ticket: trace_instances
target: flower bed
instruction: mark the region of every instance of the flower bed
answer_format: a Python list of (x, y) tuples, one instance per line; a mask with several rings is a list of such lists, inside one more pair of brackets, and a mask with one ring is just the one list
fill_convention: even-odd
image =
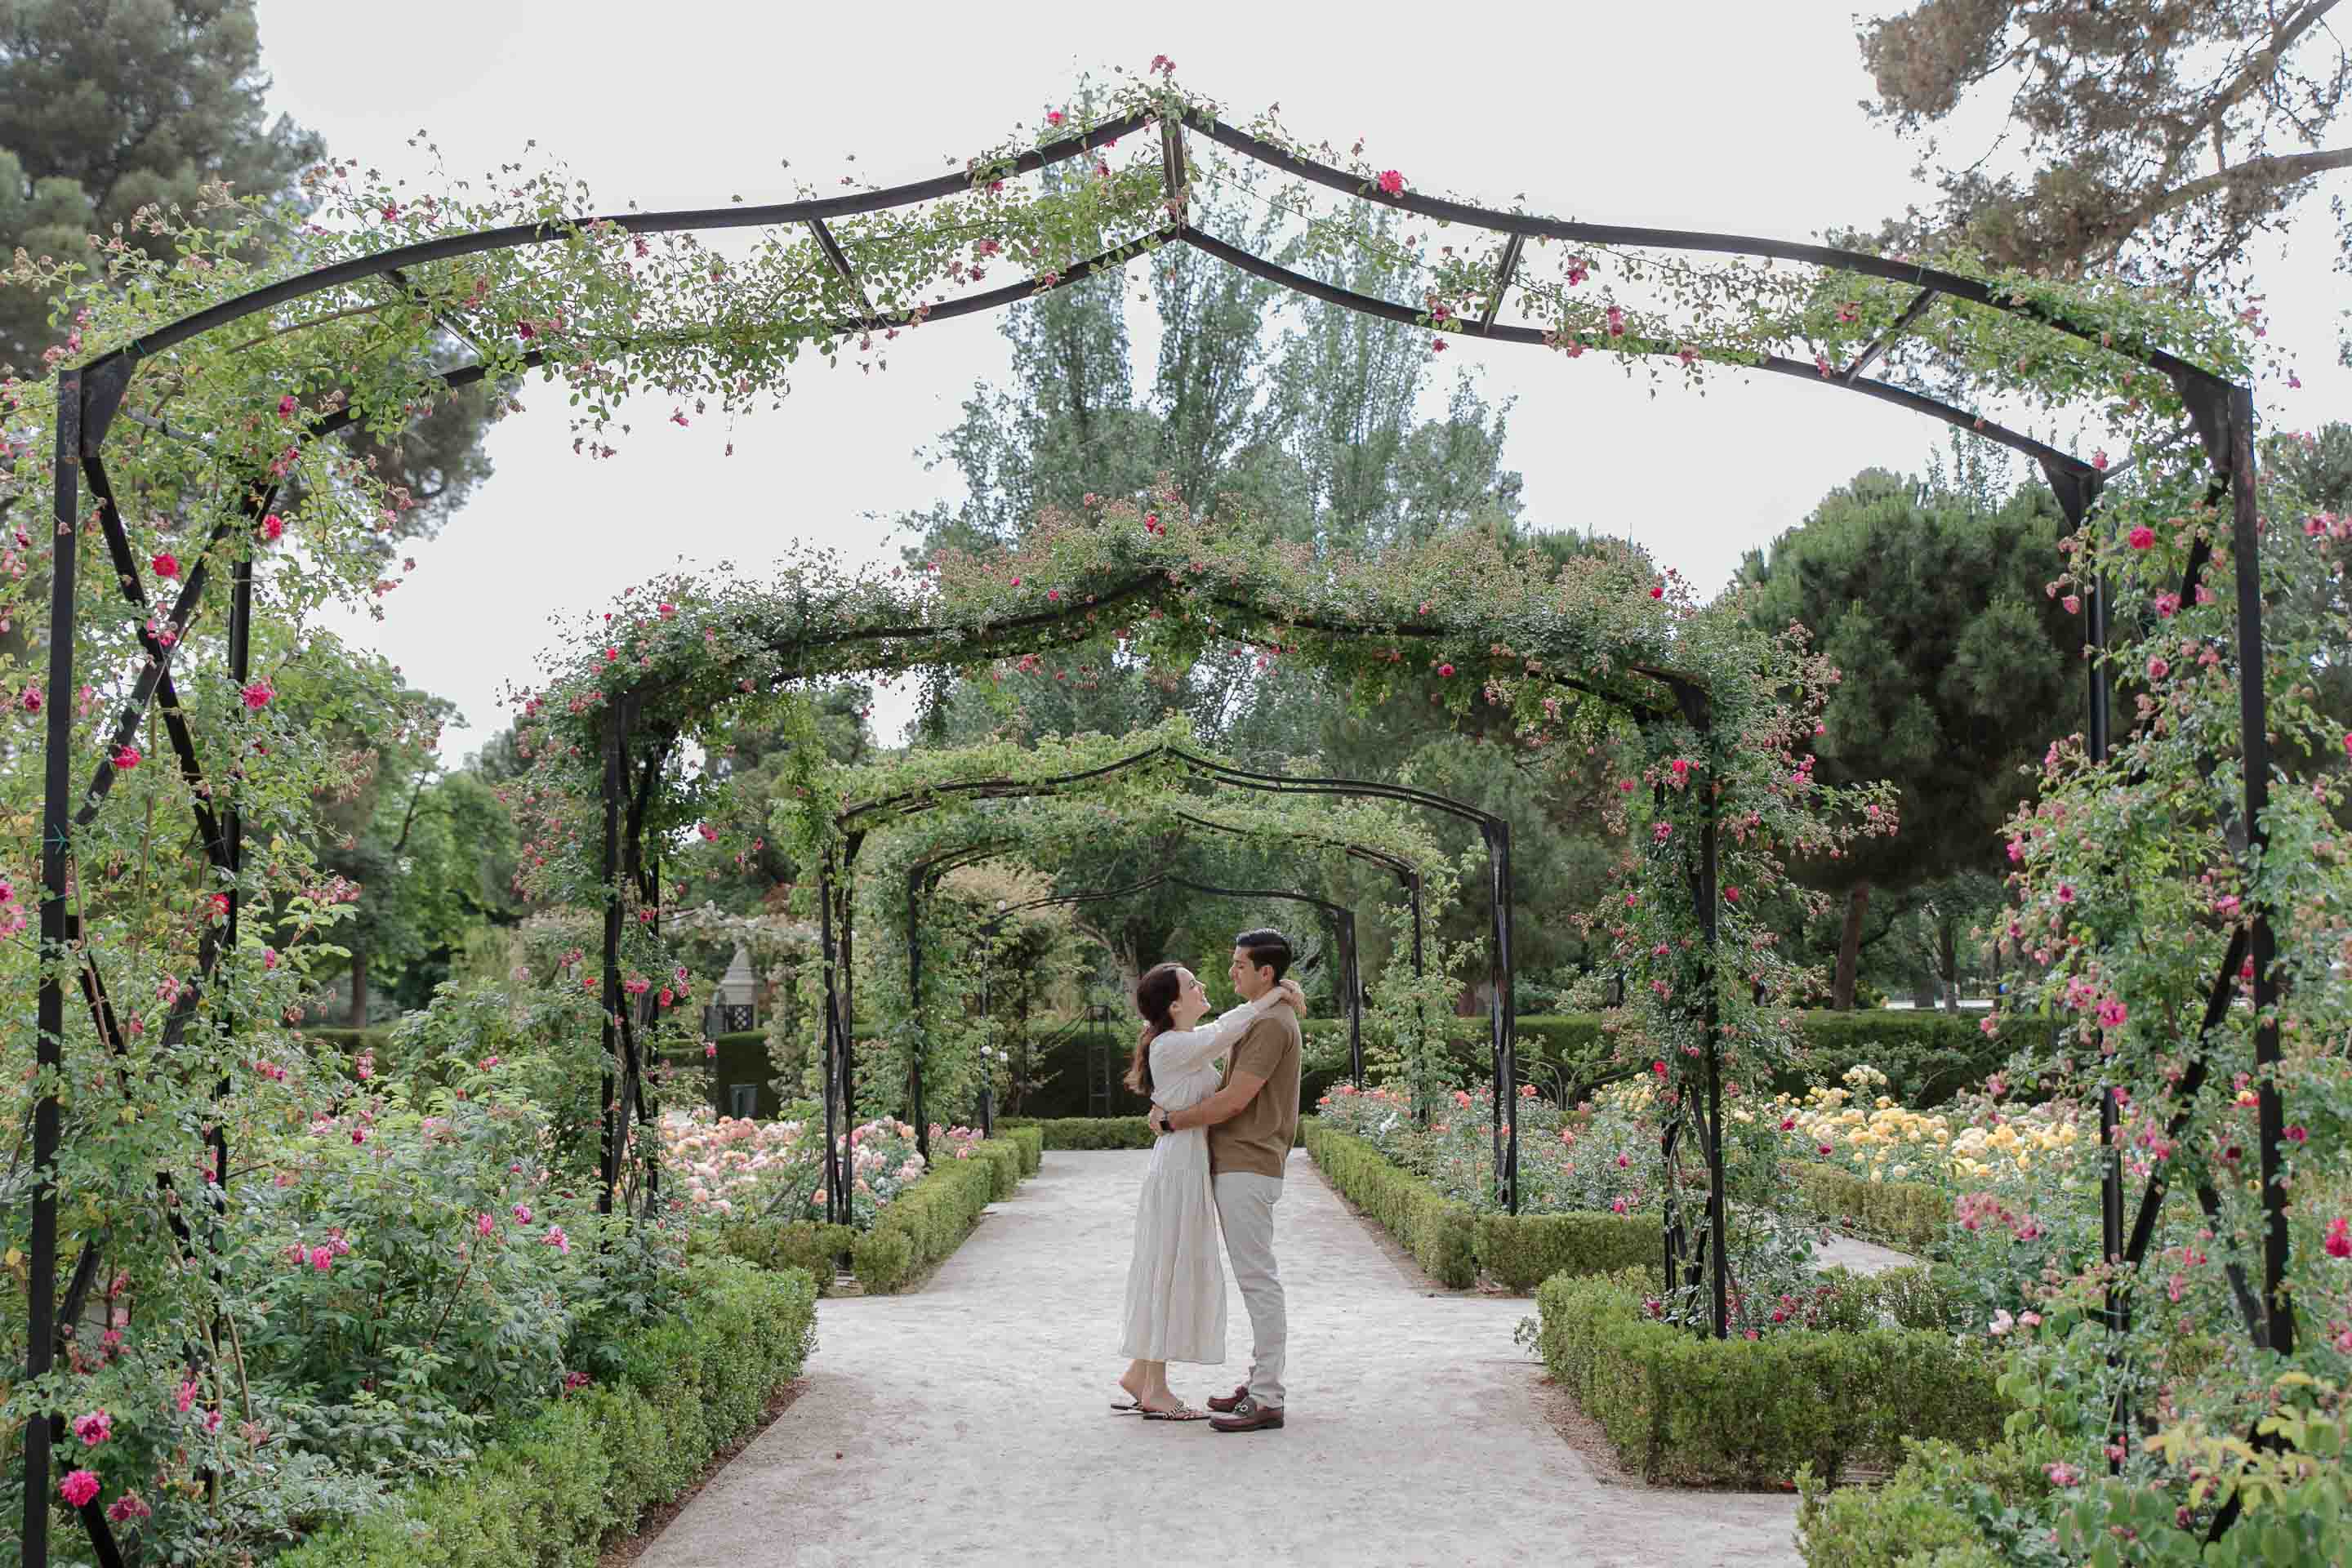
[(932, 1127), (933, 1161), (928, 1167), (913, 1147), (911, 1126), (885, 1118), (853, 1130), (840, 1142), (856, 1174), (851, 1225), (831, 1225), (808, 1215), (823, 1207), (823, 1133), (797, 1122), (757, 1122), (712, 1117), (699, 1110), (664, 1118), (665, 1155), (673, 1175), (671, 1207), (725, 1252), (765, 1268), (802, 1268), (813, 1273), (821, 1290), (829, 1289), (845, 1256), (863, 1291), (889, 1294), (906, 1288), (954, 1251), (990, 1202), (1011, 1196), (1020, 1180), (1035, 1168), (1037, 1154), (1012, 1138), (983, 1139), (968, 1128)]
[[(1664, 1175), (1652, 1091), (1644, 1082), (1605, 1089), (1586, 1105), (1565, 1110), (1522, 1085), (1518, 1108), (1521, 1214), (1629, 1215), (1655, 1207)], [(1454, 1090), (1423, 1127), (1402, 1092), (1380, 1087), (1362, 1090), (1340, 1084), (1318, 1100), (1316, 1112), (1327, 1126), (1364, 1141), (1398, 1166), (1419, 1176), (1445, 1197), (1481, 1211), (1496, 1209), (1492, 1132), (1495, 1102), (1490, 1089)]]
[[(1719, 1341), (1659, 1321), (1654, 1274), (1631, 1271), (1607, 1278), (1553, 1278), (1540, 1288), (1538, 1347), (1549, 1371), (1601, 1427), (1621, 1458), (1650, 1479), (1769, 1485), (1790, 1481), (1804, 1467), (1832, 1479), (1854, 1460), (1892, 1466), (1902, 1458), (1904, 1436), (1941, 1437), (1977, 1447), (1998, 1437), (2006, 1408), (1979, 1344), (1942, 1331), (1946, 1306), (1923, 1270), (1900, 1270), (1871, 1279), (1831, 1276), (1773, 1330)], [(1897, 1327), (1869, 1326), (1889, 1317)]]
[(1467, 1288), (1483, 1273), (1512, 1290), (1525, 1292), (1554, 1274), (1586, 1274), (1620, 1268), (1655, 1258), (1663, 1246), (1656, 1215), (1569, 1214), (1512, 1215), (1478, 1212), (1392, 1162), (1378, 1146), (1315, 1118), (1300, 1124), (1309, 1154), (1342, 1195), (1389, 1229), (1434, 1281), (1450, 1287)]
[[(665, 1113), (660, 1125), (671, 1211), (690, 1218), (804, 1219), (825, 1209), (824, 1129), (814, 1122), (715, 1117), (707, 1108)], [(929, 1165), (917, 1149), (913, 1126), (884, 1117), (852, 1129), (835, 1141), (852, 1177), (852, 1228), (869, 1231), (879, 1214), (923, 1176)], [(969, 1159), (982, 1137), (974, 1129), (934, 1125), (930, 1131), (935, 1162)]]
[(507, 1568), (515, 1563), (592, 1562), (603, 1542), (633, 1530), (647, 1510), (683, 1492), (711, 1458), (750, 1433), (774, 1394), (799, 1375), (814, 1345), (815, 1289), (806, 1273), (761, 1271), (732, 1260), (709, 1259), (692, 1265), (690, 1294), (681, 1315), (646, 1329), (621, 1345), (621, 1373), (611, 1381), (579, 1387), (486, 1449), (464, 1470), (410, 1488), (394, 1508), (324, 1531), (276, 1559), (285, 1568), (407, 1568), (424, 1561), (449, 1568)]

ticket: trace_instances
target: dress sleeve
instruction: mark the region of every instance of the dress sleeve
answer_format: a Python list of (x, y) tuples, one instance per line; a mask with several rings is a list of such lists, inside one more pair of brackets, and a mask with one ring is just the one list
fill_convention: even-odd
[(1155, 1079), (1169, 1077), (1202, 1065), (1227, 1051), (1272, 1005), (1282, 1005), (1276, 993), (1270, 992), (1257, 1002), (1239, 1006), (1188, 1030), (1166, 1032), (1155, 1037), (1150, 1049)]

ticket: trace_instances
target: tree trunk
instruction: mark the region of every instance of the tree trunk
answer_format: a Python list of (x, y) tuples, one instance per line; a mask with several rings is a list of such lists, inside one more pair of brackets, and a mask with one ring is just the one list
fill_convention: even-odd
[(364, 947), (354, 947), (350, 964), (351, 998), (347, 1026), (355, 1029), (366, 1028), (369, 994), (368, 958)]
[(1851, 889), (1832, 984), (1832, 1008), (1837, 1011), (1853, 1010), (1854, 1005), (1861, 937), (1871, 893), (1871, 885), (1865, 880), (1856, 882)]

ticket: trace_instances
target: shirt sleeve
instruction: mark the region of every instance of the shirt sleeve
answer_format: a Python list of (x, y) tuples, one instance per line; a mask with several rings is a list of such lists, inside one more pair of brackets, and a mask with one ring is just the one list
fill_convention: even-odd
[(1289, 1044), (1287, 1033), (1275, 1021), (1270, 1019), (1247, 1030), (1236, 1048), (1231, 1074), (1245, 1074), (1270, 1082), (1281, 1066)]
[(1191, 1030), (1166, 1032), (1156, 1037), (1151, 1044), (1150, 1057), (1155, 1080), (1188, 1070), (1223, 1054), (1274, 1006), (1281, 1005), (1276, 993), (1271, 991), (1256, 1002), (1234, 1008), (1215, 1019), (1202, 1022)]

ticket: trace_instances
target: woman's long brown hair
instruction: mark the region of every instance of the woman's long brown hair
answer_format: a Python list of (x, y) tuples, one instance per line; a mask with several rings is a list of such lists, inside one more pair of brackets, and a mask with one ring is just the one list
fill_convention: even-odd
[(1170, 961), (1154, 966), (1139, 979), (1135, 995), (1137, 1009), (1145, 1021), (1124, 1080), (1131, 1090), (1149, 1098), (1154, 1089), (1149, 1055), (1150, 1041), (1160, 1033), (1173, 1028), (1172, 1007), (1181, 991), (1181, 966)]

